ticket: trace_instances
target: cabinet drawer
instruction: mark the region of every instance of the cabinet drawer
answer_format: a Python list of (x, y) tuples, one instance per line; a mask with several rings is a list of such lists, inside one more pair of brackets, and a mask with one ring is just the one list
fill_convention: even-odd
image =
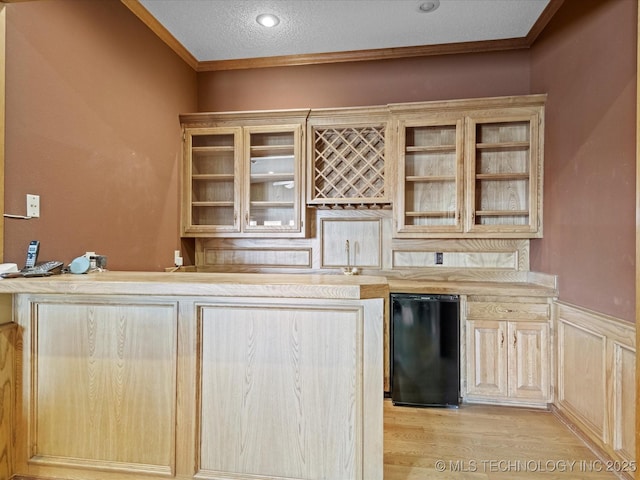
[(544, 303), (514, 303), (492, 302), (468, 302), (466, 311), (468, 320), (519, 320), (542, 321), (550, 320), (550, 308), (549, 304)]

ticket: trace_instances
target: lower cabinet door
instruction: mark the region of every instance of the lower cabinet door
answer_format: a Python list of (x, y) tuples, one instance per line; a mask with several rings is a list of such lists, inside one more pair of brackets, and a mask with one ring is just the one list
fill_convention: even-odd
[(466, 395), (472, 401), (476, 400), (499, 403), (504, 402), (508, 403), (545, 404), (549, 401), (550, 393), (549, 326), (546, 322), (470, 320), (467, 324), (466, 340), (467, 356), (467, 384)]
[(507, 350), (505, 343), (507, 334), (505, 321), (468, 321), (466, 334), (467, 350), (467, 394), (471, 395), (495, 397), (504, 397), (508, 394), (507, 383)]
[(547, 323), (539, 322), (508, 322), (509, 353), (508, 374), (509, 396), (520, 399), (548, 401), (549, 393), (549, 327)]
[(62, 295), (63, 299), (34, 300), (23, 310), (31, 313), (28, 326), (33, 334), (25, 341), (26, 359), (31, 359), (31, 377), (24, 377), (32, 393), (31, 401), (23, 410), (29, 413), (25, 430), (20, 429), (20, 446), (27, 443), (21, 435), (27, 435), (29, 449), (25, 453), (33, 473), (44, 476), (54, 476), (48, 467), (67, 467), (97, 469), (145, 474), (173, 475), (175, 462), (176, 360), (177, 356), (177, 305), (173, 302), (162, 303), (115, 298), (108, 304), (101, 301), (76, 301)]
[(196, 476), (204, 478), (286, 478), (292, 480), (334, 479), (349, 480), (382, 480), (382, 442), (382, 416), (382, 301), (379, 301), (379, 321), (370, 318), (361, 307), (330, 304), (319, 305), (277, 304), (269, 303), (241, 306), (221, 304), (204, 304), (199, 307), (198, 404), (196, 419), (200, 431), (197, 449)]

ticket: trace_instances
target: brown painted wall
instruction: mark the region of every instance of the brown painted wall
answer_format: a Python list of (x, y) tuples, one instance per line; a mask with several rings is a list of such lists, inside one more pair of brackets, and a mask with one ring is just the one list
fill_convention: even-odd
[(560, 299), (633, 322), (635, 318), (635, 138), (637, 0), (566, 0), (532, 50), (532, 89), (547, 92), (545, 162), (544, 239), (532, 241), (532, 269), (557, 274), (560, 286)]
[(125, 7), (118, 0), (98, 1), (58, 0), (54, 2), (15, 3), (7, 5), (5, 210), (10, 213), (24, 214), (26, 193), (40, 194), (42, 218), (30, 220), (7, 220), (5, 224), (5, 260), (23, 265), (27, 243), (34, 238), (42, 242), (40, 259), (59, 259), (67, 262), (89, 250), (108, 256), (108, 267), (115, 270), (159, 270), (173, 264), (173, 250), (179, 247), (179, 189), (180, 129), (178, 114), (196, 108), (196, 74)]
[(198, 98), (200, 111), (227, 111), (286, 108), (312, 108), (362, 106), (399, 102), (421, 101), (524, 94), (530, 93), (529, 51), (510, 51), (469, 55), (451, 55), (368, 62), (360, 62), (277, 68), (240, 70), (201, 73), (198, 78), (199, 83)]

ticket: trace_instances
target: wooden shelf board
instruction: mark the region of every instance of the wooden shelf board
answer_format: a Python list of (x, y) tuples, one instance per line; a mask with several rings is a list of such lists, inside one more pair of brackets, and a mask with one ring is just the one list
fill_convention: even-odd
[(193, 174), (192, 177), (193, 180), (204, 181), (234, 181), (234, 174)]
[(531, 176), (527, 173), (481, 173), (476, 175), (476, 180), (528, 180)]
[(293, 208), (295, 202), (287, 202), (265, 201), (250, 201), (250, 208), (274, 208), (272, 207), (281, 208), (285, 207), (288, 208)]
[(274, 182), (279, 181), (289, 181), (293, 182), (295, 177), (293, 173), (277, 173), (272, 174), (255, 174), (250, 176), (251, 183), (262, 183), (274, 181)]
[(475, 212), (475, 216), (529, 216), (530, 212), (527, 210), (479, 210)]
[(456, 177), (452, 175), (453, 176), (406, 176), (405, 179), (408, 182), (452, 182), (456, 180)]
[(290, 152), (290, 155), (285, 155), (293, 157), (294, 148), (294, 144), (285, 144), (281, 145), (253, 145), (249, 148), (252, 153), (267, 152), (273, 151), (274, 152)]
[(456, 153), (456, 145), (449, 145), (427, 146), (420, 146), (417, 145), (413, 146), (406, 146), (406, 153)]
[(192, 207), (232, 207), (234, 206), (234, 202), (230, 201), (229, 202), (223, 201), (193, 201), (195, 202), (191, 202)]
[(488, 143), (476, 143), (476, 149), (483, 150), (485, 149), (498, 150), (527, 149), (531, 148), (530, 147), (530, 141), (525, 141), (521, 142), (510, 142)]
[(406, 217), (428, 217), (433, 218), (437, 217), (442, 218), (456, 218), (456, 212), (448, 211), (431, 211), (427, 212), (419, 211), (409, 211), (404, 213)]
[(191, 148), (192, 153), (208, 153), (229, 152), (233, 152), (235, 148), (232, 144), (231, 146), (195, 146)]

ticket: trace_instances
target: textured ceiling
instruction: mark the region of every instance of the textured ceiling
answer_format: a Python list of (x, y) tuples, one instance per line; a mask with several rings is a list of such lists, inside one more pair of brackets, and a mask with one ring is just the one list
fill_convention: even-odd
[[(140, 4), (157, 20), (200, 62), (351, 51), (401, 47), (408, 47), (518, 38), (525, 38), (550, 0), (440, 0), (440, 7), (431, 13), (422, 13), (418, 7), (426, 0), (139, 0)], [(261, 13), (274, 13), (280, 18), (280, 24), (270, 29), (258, 25), (255, 19)]]

